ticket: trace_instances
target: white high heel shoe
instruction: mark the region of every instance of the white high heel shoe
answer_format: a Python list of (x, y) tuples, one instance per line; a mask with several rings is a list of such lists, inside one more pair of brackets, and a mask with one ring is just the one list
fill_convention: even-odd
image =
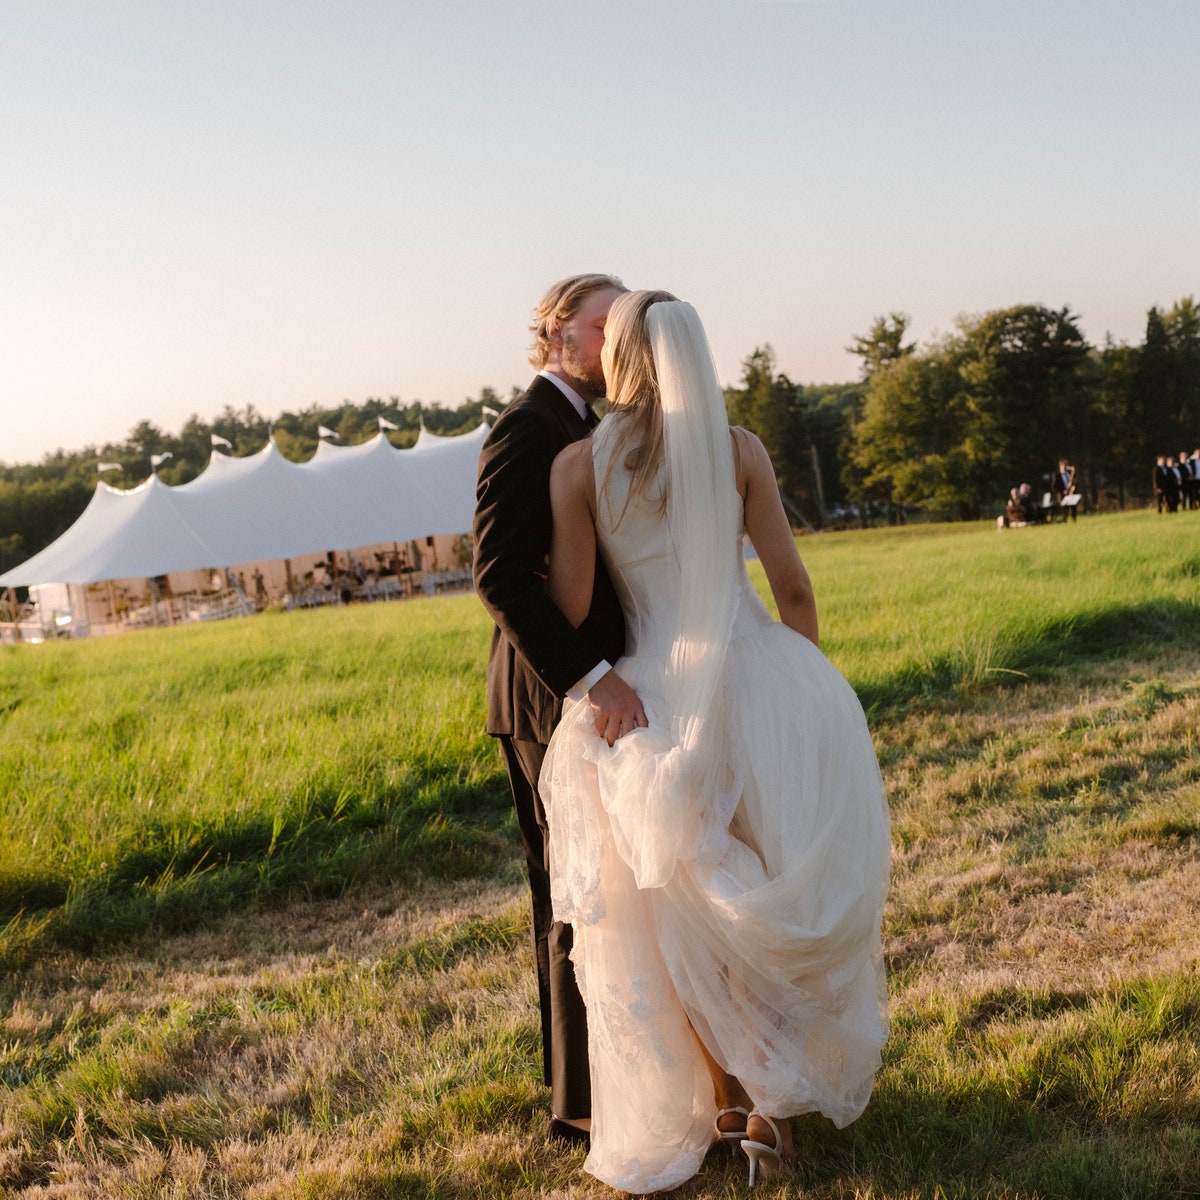
[(738, 1106), (719, 1109), (714, 1122), (714, 1130), (718, 1140), (728, 1145), (732, 1156), (736, 1158), (738, 1149), (746, 1137), (745, 1129), (734, 1131), (721, 1130), (719, 1122), (724, 1116), (736, 1114), (748, 1121), (750, 1113), (745, 1108)]
[(759, 1163), (763, 1161), (764, 1177), (781, 1169), (782, 1165), (783, 1137), (774, 1119), (754, 1109), (750, 1115), (764, 1120), (773, 1132), (775, 1145), (771, 1146), (747, 1138), (740, 1143), (749, 1160), (749, 1186), (753, 1187), (756, 1181)]

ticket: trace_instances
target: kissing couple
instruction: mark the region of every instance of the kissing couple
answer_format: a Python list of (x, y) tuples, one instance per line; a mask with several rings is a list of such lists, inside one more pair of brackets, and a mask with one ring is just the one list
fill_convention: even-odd
[[(589, 1142), (584, 1169), (614, 1187), (637, 1194), (670, 1189), (690, 1178), (718, 1143), (748, 1161), (750, 1181), (795, 1165), (789, 1116), (819, 1111), (840, 1127), (859, 1117), (869, 1099), (888, 1031), (880, 931), (890, 860), (889, 810), (865, 717), (853, 690), (819, 650), (815, 595), (782, 506), (772, 463), (757, 436), (729, 425), (715, 365), (697, 310), (665, 291), (629, 291), (613, 276), (592, 274), (560, 280), (534, 310), (533, 384), (499, 416), (481, 452), (475, 522), (477, 592), (495, 622), (488, 667), (488, 732), (500, 738), (528, 864), (551, 1136)], [(774, 619), (750, 582), (743, 556), (752, 543), (780, 618)], [(593, 405), (608, 398), (602, 421)]]

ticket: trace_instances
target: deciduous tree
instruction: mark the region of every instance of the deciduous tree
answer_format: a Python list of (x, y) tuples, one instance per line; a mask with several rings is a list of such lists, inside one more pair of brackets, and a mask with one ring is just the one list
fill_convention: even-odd
[(822, 521), (821, 505), (814, 471), (812, 445), (806, 426), (806, 405), (803, 388), (775, 369), (774, 353), (769, 344), (754, 350), (744, 361), (740, 387), (725, 389), (726, 406), (731, 424), (743, 426), (757, 435), (770, 455), (784, 501), (811, 525), (818, 528)]
[(1096, 378), (1087, 343), (1068, 309), (1049, 310), (1039, 306), (1020, 306), (958, 320), (956, 331), (920, 352), (910, 351), (881, 361), (869, 371), (864, 418), (855, 431), (850, 452), (851, 473), (857, 472), (866, 493), (884, 496), (891, 505), (917, 505), (972, 517), (1006, 494), (1012, 484), (1048, 472), (1059, 455), (1086, 461), (1096, 393)]
[(904, 338), (911, 321), (909, 314), (893, 312), (876, 318), (868, 334), (856, 336), (846, 351), (861, 358), (861, 377), (865, 382), (880, 368), (912, 354), (916, 348), (916, 342), (905, 343)]

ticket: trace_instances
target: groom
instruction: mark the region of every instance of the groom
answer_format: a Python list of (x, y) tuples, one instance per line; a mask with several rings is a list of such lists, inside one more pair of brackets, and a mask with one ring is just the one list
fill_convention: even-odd
[(592, 606), (585, 621), (575, 630), (545, 594), (546, 563), (551, 539), (550, 467), (558, 451), (586, 436), (598, 420), (591, 404), (605, 393), (600, 358), (608, 309), (625, 288), (615, 277), (588, 273), (554, 283), (534, 312), (532, 365), (540, 371), (526, 392), (510, 404), (496, 422), (480, 454), (475, 522), (475, 588), (495, 623), (489, 656), (487, 732), (500, 739), (522, 835), (532, 894), (533, 932), (541, 1014), (545, 1083), (551, 1087), (551, 1136), (584, 1141), (591, 1118), (585, 1009), (570, 960), (572, 929), (552, 919), (545, 811), (537, 788), (548, 740), (561, 716), (563, 696), (588, 697), (599, 733), (646, 722), (637, 694), (610, 668), (623, 652), (625, 632), (619, 604), (610, 580), (598, 558)]

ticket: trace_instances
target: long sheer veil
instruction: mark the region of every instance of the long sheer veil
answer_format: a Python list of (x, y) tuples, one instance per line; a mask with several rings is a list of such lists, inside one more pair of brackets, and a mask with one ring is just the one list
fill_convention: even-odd
[(662, 408), (667, 517), (681, 571), (681, 593), (678, 628), (666, 683), (674, 721), (673, 734), (684, 754), (692, 755), (702, 746), (736, 608), (736, 564), (738, 517), (730, 436), (724, 401), (709, 345), (695, 309), (685, 301), (655, 303), (647, 312), (646, 322), (659, 382)]
[(712, 354), (696, 309), (684, 301), (662, 301), (647, 309), (646, 324), (660, 389), (663, 424), (663, 482), (666, 492), (666, 519), (680, 570), (680, 596), (676, 632), (664, 683), (668, 727), (656, 726), (625, 735), (612, 748), (598, 747), (597, 766), (607, 795), (639, 796), (638, 811), (624, 821), (620, 812), (610, 811), (618, 844), (640, 887), (659, 887), (670, 879), (679, 860), (697, 858), (727, 826), (740, 786), (727, 739), (708, 736), (738, 599), (739, 512), (728, 420)]

